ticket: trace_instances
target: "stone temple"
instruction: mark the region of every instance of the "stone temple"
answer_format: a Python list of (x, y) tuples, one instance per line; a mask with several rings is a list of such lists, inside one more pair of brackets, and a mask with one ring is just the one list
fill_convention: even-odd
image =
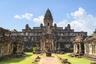
[(73, 50), (73, 43), (74, 37), (78, 36), (82, 36), (83, 38), (87, 37), (87, 32), (81, 32), (83, 31), (79, 32), (75, 32), (73, 28), (72, 30), (70, 24), (68, 24), (63, 30), (63, 27), (58, 27), (57, 24), (54, 23), (52, 15), (50, 10), (48, 8), (47, 10), (44, 17), (43, 22), (43, 24), (40, 24), (40, 27), (36, 27), (30, 28), (28, 24), (27, 23), (24, 30), (23, 28), (21, 32), (17, 32), (15, 29), (11, 34), (11, 36), (17, 36), (15, 35), (23, 36), (24, 41), (26, 50), (31, 50), (32, 48), (33, 47), (34, 47), (40, 51), (45, 52), (47, 51), (45, 50), (50, 50), (52, 52), (61, 51), (68, 52), (72, 52)]
[(0, 28), (0, 61), (3, 57), (12, 56), (21, 56), (23, 55), (25, 51), (32, 51), (32, 49), (35, 49), (36, 53), (44, 53), (49, 51), (53, 53), (69, 52), (73, 52), (73, 55), (77, 56), (82, 55), (83, 55), (87, 56), (96, 60), (96, 29), (93, 34), (94, 35), (88, 36), (87, 37), (87, 32), (82, 32), (84, 31), (78, 32), (74, 31), (74, 29), (71, 29), (71, 27), (69, 23), (65, 28), (61, 27), (58, 27), (53, 21), (53, 17), (50, 10), (48, 8), (47, 10), (44, 17), (43, 22), (43, 24), (39, 24), (41, 25), (39, 27), (35, 27), (31, 28), (28, 24), (26, 24), (24, 29), (21, 30), (23, 31), (17, 31), (15, 28), (13, 31), (7, 30), (9, 29), (5, 29), (1, 27)]
[[(48, 50), (52, 52), (71, 52), (75, 50), (75, 51), (77, 54), (76, 50), (79, 50), (79, 48), (75, 47), (79, 45), (75, 44), (76, 41), (77, 43), (77, 39), (74, 43), (75, 38), (75, 37), (80, 36), (82, 36), (83, 40), (87, 37), (87, 32), (75, 32), (73, 28), (72, 30), (70, 24), (68, 24), (63, 30), (63, 27), (58, 27), (57, 24), (56, 25), (53, 21), (53, 18), (50, 10), (48, 8), (47, 10), (44, 17), (43, 22), (44, 23), (39, 25), (41, 26), (37, 27), (30, 28), (28, 24), (26, 24), (24, 29), (21, 30), (23, 31), (18, 31), (15, 29), (12, 31), (5, 29), (4, 29), (0, 27), (0, 57), (2, 57), (8, 55), (20, 55), (25, 51), (32, 51), (33, 48), (36, 48), (37, 51), (42, 52), (47, 52)], [(84, 53), (84, 49), (82, 49), (83, 51)]]

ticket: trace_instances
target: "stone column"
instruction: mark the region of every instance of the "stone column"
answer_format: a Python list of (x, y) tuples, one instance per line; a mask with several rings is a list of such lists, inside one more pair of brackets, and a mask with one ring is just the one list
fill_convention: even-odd
[(60, 41), (58, 44), (58, 50), (60, 50)]
[(92, 46), (93, 45), (89, 44), (89, 54), (92, 54)]
[(0, 46), (0, 57), (2, 57), (2, 46)]
[(73, 53), (75, 53), (75, 45), (74, 43), (74, 48)]
[(93, 43), (92, 48), (92, 54), (95, 55), (95, 45)]
[(76, 53), (76, 44), (74, 44), (74, 53)]
[(54, 44), (55, 48), (54, 50), (56, 51), (57, 49), (56, 50), (57, 45), (55, 40)]
[(40, 48), (42, 52), (42, 40), (40, 40)]
[(46, 50), (45, 46), (47, 45), (45, 45), (46, 41), (43, 42), (44, 47), (43, 48), (43, 52), (47, 51)]
[(52, 42), (52, 52), (53, 50), (53, 53), (55, 48), (53, 47), (55, 47), (54, 44), (53, 39)]
[(41, 47), (41, 39), (40, 42), (40, 50), (42, 50)]
[(95, 46), (95, 56), (96, 54), (96, 44)]
[(87, 49), (88, 51), (87, 46), (87, 44), (84, 44), (84, 50), (85, 48), (84, 53), (87, 54)]
[(81, 52), (81, 44), (79, 42), (79, 55)]
[[(1, 58), (3, 55), (3, 47), (1, 47)], [(3, 46), (3, 45), (2, 44), (2, 46)]]

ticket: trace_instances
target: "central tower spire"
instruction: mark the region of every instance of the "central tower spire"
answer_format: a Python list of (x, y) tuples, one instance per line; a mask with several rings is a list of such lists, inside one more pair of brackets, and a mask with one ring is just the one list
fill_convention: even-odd
[(47, 10), (44, 17), (44, 26), (49, 27), (47, 26), (52, 26), (53, 22), (53, 18), (50, 10), (48, 8)]

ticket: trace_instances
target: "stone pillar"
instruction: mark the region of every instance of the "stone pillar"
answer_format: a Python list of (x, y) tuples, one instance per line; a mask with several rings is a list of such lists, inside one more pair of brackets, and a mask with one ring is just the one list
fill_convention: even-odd
[(84, 50), (85, 48), (84, 53), (87, 54), (88, 52), (87, 53), (88, 48), (87, 50), (87, 44), (84, 44)]
[(44, 44), (43, 43), (43, 39), (42, 41), (41, 39), (40, 44), (41, 51), (43, 51)]
[(42, 45), (43, 41), (41, 39), (40, 44), (40, 48), (42, 52), (42, 48), (43, 46)]
[(74, 52), (76, 55), (77, 51), (77, 46), (78, 45), (74, 44)]
[(54, 50), (56, 51), (57, 49), (57, 45), (55, 40), (54, 44), (55, 48)]
[[(1, 46), (1, 58), (3, 55), (3, 48)], [(2, 44), (2, 46), (3, 46), (3, 45)]]
[(0, 59), (2, 56), (2, 47), (0, 47)]
[(89, 54), (92, 54), (92, 46), (93, 45), (89, 44)]
[(60, 52), (60, 43), (58, 43), (58, 49)]
[(75, 53), (75, 43), (73, 47), (74, 47), (73, 53)]
[(53, 40), (54, 48), (54, 52), (56, 49), (56, 44)]
[(54, 48), (55, 50), (54, 46), (55, 48), (54, 43), (52, 39), (52, 45), (51, 43), (53, 53), (54, 52)]
[(96, 54), (96, 44), (95, 46), (95, 56)]
[(78, 49), (80, 55), (81, 51), (81, 44), (79, 42), (79, 51)]
[(95, 45), (93, 43), (92, 48), (92, 54), (95, 55)]

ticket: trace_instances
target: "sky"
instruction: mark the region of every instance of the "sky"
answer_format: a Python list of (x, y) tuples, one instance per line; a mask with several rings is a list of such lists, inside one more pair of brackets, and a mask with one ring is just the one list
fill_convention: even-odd
[(31, 28), (34, 27), (40, 26), (41, 22), (42, 24), (43, 22), (44, 15), (47, 9), (49, 8), (52, 14), (54, 21), (54, 23), (57, 23), (57, 26), (64, 27), (64, 29), (67, 24), (70, 24), (72, 29), (74, 29), (76, 31), (83, 31), (88, 32), (89, 35), (91, 35), (95, 29), (96, 27), (96, 0), (0, 0), (0, 27), (4, 27), (3, 28), (12, 30), (15, 29), (19, 31), (20, 31), (26, 27), (24, 26), (28, 23)]

